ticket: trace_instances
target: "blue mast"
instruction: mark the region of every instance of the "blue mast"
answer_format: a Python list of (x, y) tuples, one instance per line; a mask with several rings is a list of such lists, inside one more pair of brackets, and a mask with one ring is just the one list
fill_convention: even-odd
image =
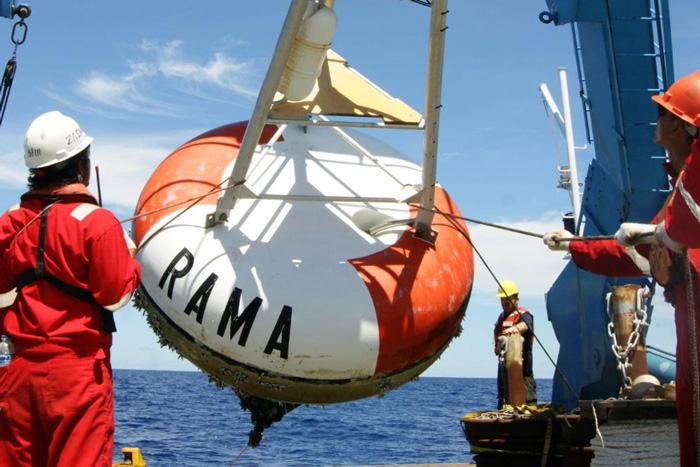
[[(652, 142), (656, 120), (656, 108), (650, 97), (665, 89), (673, 80), (668, 0), (546, 0), (549, 10), (540, 16), (546, 22), (553, 21), (555, 25), (571, 24), (577, 62), (588, 141), (595, 146), (595, 155), (586, 175), (579, 223), (585, 236), (612, 235), (622, 222), (649, 222), (661, 206), (669, 191), (667, 176), (661, 164), (665, 161), (665, 150)], [(608, 335), (605, 296), (613, 285), (635, 283), (650, 285), (646, 280), (606, 278), (579, 269), (570, 261), (546, 295), (547, 312), (560, 345), (557, 365), (566, 377), (568, 383), (555, 371), (552, 400), (570, 409), (578, 405), (578, 400), (614, 397), (618, 396), (621, 379)]]

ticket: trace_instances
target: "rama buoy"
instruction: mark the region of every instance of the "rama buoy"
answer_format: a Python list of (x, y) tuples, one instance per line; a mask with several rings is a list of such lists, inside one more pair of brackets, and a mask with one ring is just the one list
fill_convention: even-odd
[(136, 305), (146, 310), (149, 323), (165, 343), (221, 384), (232, 387), (237, 393), (285, 403), (304, 404), (338, 403), (381, 394), (414, 378), (434, 363), (460, 330), (473, 282), (473, 254), (466, 225), (451, 197), (438, 185), (435, 190), (435, 210), (449, 215), (436, 214), (432, 223), (434, 242), (417, 238), (410, 219), (416, 218), (417, 207), (411, 203), (386, 201), (410, 196), (421, 183), (421, 169), (392, 147), (361, 132), (318, 126), (287, 128), (281, 138), (276, 125), (265, 125), (242, 193), (225, 222), (207, 227), (206, 218), (215, 210), (221, 187), (230, 175), (247, 125), (246, 121), (217, 128), (188, 141), (164, 159), (148, 180), (138, 201), (133, 229), (143, 276)]

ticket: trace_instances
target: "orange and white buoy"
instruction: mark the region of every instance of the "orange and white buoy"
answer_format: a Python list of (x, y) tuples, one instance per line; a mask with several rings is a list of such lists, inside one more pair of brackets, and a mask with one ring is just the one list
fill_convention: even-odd
[[(404, 202), (387, 202), (407, 198), (421, 182), (420, 168), (387, 145), (363, 133), (318, 126), (288, 128), (277, 138), (278, 126), (267, 125), (262, 134), (243, 191), (225, 222), (207, 228), (206, 219), (215, 209), (220, 190), (231, 173), (247, 124), (243, 122), (219, 127), (180, 146), (162, 162), (145, 185), (137, 205), (133, 229), (143, 276), (139, 305), (147, 310), (150, 324), (166, 343), (215, 379), (241, 393), (278, 401), (311, 404), (337, 403), (379, 394), (411, 380), (435, 361), (459, 331), (471, 291), (473, 276), (473, 255), (466, 226), (455, 204), (441, 187), (436, 187), (434, 204), (437, 212), (431, 227), (436, 233), (432, 244), (416, 237), (409, 219), (416, 217), (416, 208)], [(368, 233), (367, 220), (384, 226)]]

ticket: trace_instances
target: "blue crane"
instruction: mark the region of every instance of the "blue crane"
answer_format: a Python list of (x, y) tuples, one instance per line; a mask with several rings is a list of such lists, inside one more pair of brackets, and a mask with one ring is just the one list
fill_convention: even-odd
[[(581, 236), (612, 235), (623, 221), (648, 223), (661, 206), (669, 191), (668, 178), (661, 164), (665, 161), (665, 150), (652, 142), (657, 112), (650, 97), (664, 90), (673, 80), (673, 69), (668, 0), (546, 0), (548, 10), (539, 15), (542, 22), (571, 26), (577, 61), (581, 96), (584, 108), (587, 138), (595, 146), (595, 154), (585, 179), (578, 225), (583, 225)], [(578, 405), (578, 400), (614, 397), (619, 393), (620, 375), (607, 330), (606, 295), (614, 285), (636, 283), (654, 288), (648, 280), (611, 278), (592, 274), (578, 268), (570, 260), (546, 295), (547, 314), (560, 345), (557, 365), (567, 380), (557, 371), (554, 376), (552, 401), (569, 409)]]

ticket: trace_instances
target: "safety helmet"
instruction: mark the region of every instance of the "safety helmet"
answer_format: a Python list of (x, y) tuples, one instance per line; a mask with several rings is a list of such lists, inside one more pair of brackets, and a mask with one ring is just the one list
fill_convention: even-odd
[(695, 127), (700, 127), (700, 69), (675, 81), (664, 94), (651, 96), (651, 99), (658, 104)]
[(512, 296), (518, 294), (518, 289), (514, 282), (510, 280), (504, 280), (499, 283), (499, 289), (498, 287), (497, 297), (503, 298)]
[(78, 154), (90, 145), (93, 139), (84, 133), (76, 121), (57, 111), (51, 111), (41, 115), (32, 122), (25, 135), (24, 148), (25, 164), (31, 169), (44, 168), (64, 161)]

